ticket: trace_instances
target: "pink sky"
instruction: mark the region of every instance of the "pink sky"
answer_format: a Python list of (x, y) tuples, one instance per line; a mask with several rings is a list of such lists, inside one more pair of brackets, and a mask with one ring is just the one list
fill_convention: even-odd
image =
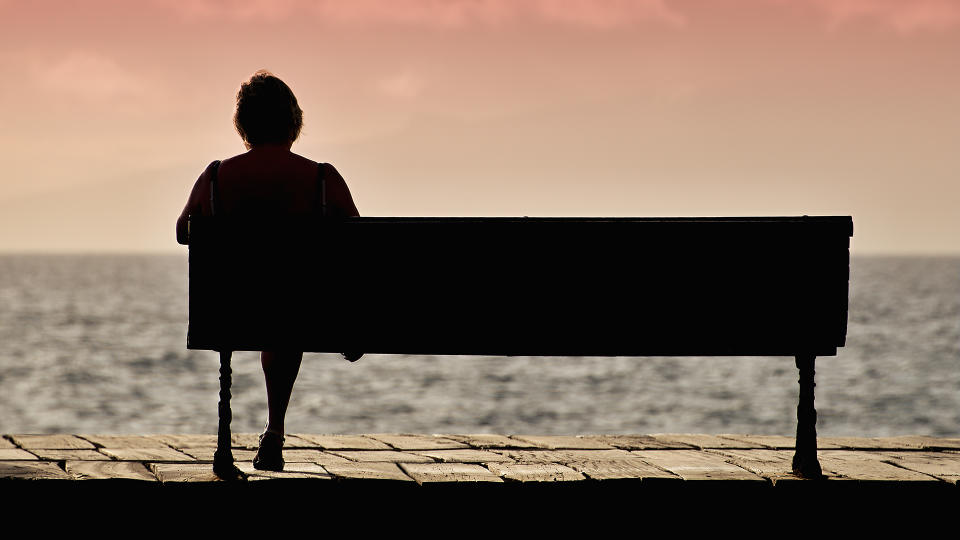
[(0, 251), (177, 251), (173, 224), (196, 177), (208, 162), (244, 151), (231, 125), (233, 99), (239, 83), (258, 68), (270, 69), (290, 84), (305, 110), (305, 131), (293, 151), (337, 166), (348, 181), (361, 212), (368, 215), (689, 216), (835, 214), (855, 217), (854, 253), (960, 253), (960, 13), (960, 0), (552, 0), (152, 1), (21, 2), (0, 0), (0, 62), (8, 79), (0, 87), (3, 177), (0, 181)]

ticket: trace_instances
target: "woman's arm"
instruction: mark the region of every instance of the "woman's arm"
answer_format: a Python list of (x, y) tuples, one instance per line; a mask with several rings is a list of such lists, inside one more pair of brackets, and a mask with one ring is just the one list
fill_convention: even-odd
[(347, 185), (343, 178), (333, 165), (327, 163), (327, 198), (328, 208), (332, 210), (334, 215), (341, 217), (356, 217), (360, 215)]
[(189, 244), (188, 224), (190, 215), (208, 213), (210, 196), (209, 189), (209, 182), (207, 178), (209, 167), (197, 178), (187, 202), (181, 214), (177, 219), (176, 228), (177, 243), (185, 245)]

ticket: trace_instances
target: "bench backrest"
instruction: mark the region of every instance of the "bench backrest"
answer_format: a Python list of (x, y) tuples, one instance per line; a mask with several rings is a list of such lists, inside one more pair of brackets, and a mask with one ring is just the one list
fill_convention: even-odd
[(216, 350), (294, 349), (303, 351), (426, 354), (653, 356), (658, 355), (834, 355), (846, 338), (851, 217), (729, 218), (357, 218), (328, 222), (313, 218), (242, 218), (193, 216), (190, 221), (189, 348)]

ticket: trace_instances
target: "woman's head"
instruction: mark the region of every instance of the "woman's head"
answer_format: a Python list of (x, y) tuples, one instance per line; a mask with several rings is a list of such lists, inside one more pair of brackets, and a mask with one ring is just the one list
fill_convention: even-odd
[(237, 95), (234, 122), (237, 131), (248, 147), (264, 144), (288, 144), (298, 139), (302, 126), (302, 112), (295, 97), (290, 89), (285, 83), (268, 71), (259, 70), (248, 81), (243, 83)]

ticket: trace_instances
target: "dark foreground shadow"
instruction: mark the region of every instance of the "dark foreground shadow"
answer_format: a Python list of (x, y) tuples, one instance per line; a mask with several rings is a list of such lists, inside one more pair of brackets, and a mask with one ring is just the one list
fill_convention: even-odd
[(9, 519), (38, 520), (67, 531), (93, 520), (102, 528), (122, 530), (133, 520), (159, 523), (189, 523), (192, 532), (248, 532), (279, 519), (290, 534), (294, 525), (322, 534), (344, 526), (356, 528), (354, 532), (398, 534), (415, 528), (442, 534), (440, 527), (455, 531), (568, 532), (573, 529), (599, 531), (627, 526), (638, 532), (665, 524), (675, 531), (703, 531), (721, 528), (789, 527), (794, 530), (834, 528), (863, 530), (886, 527), (893, 519), (931, 525), (945, 522), (960, 499), (960, 487), (941, 482), (895, 482), (815, 481), (782, 483), (709, 481), (697, 482), (601, 481), (541, 483), (451, 483), (421, 486), (412, 482), (312, 480), (289, 479), (250, 482), (165, 485), (117, 481), (9, 481), (0, 483), (0, 496), (8, 500)]

